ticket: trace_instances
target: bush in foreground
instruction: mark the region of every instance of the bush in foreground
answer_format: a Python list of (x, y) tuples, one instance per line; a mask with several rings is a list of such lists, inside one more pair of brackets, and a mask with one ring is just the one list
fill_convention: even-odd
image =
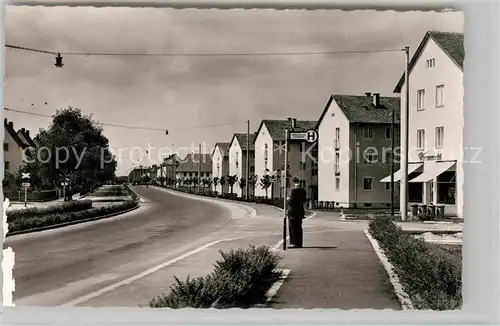
[(433, 247), (405, 232), (388, 218), (376, 218), (370, 222), (369, 229), (374, 238), (378, 240), (387, 257), (394, 267), (403, 286), (415, 305), (417, 309), (447, 310), (460, 309), (462, 304), (461, 285), (462, 268), (448, 260), (437, 248)]
[(171, 287), (169, 295), (162, 295), (150, 301), (150, 307), (157, 308), (167, 307), (176, 309), (183, 308), (247, 308), (263, 301), (267, 290), (283, 275), (277, 268), (281, 258), (271, 251), (269, 247), (263, 246), (257, 247), (251, 246), (247, 249), (233, 249), (227, 253), (220, 251), (222, 258), (215, 263), (213, 272), (204, 277), (192, 278), (188, 277), (184, 282), (175, 277), (175, 282)]
[(63, 212), (41, 215), (33, 215), (21, 216), (9, 223), (9, 232), (17, 232), (37, 228), (44, 227), (81, 220), (89, 219), (116, 213), (135, 207), (138, 201), (132, 200), (124, 202), (115, 203), (105, 206), (83, 210), (68, 212)]
[(92, 202), (89, 200), (82, 200), (80, 201), (72, 201), (61, 203), (55, 204), (47, 207), (39, 208), (35, 207), (25, 208), (9, 211), (7, 213), (7, 222), (12, 222), (20, 218), (34, 217), (39, 216), (51, 214), (64, 213), (76, 212), (84, 210), (92, 209)]

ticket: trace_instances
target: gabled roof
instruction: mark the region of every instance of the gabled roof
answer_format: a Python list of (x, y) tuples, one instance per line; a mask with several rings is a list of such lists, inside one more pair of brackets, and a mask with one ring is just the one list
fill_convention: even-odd
[(201, 172), (212, 172), (212, 158), (211, 154), (205, 154), (191, 153), (186, 155), (186, 156), (181, 162), (179, 166), (176, 170), (176, 172), (198, 172), (198, 167), (199, 169), (198, 163), (201, 163)]
[(229, 148), (231, 144), (232, 143), (221, 142), (217, 142), (219, 143), (216, 143), (212, 152), (212, 157), (214, 154), (216, 149), (219, 148), (222, 152), (224, 157), (228, 157), (229, 153)]
[(180, 163), (181, 161), (180, 157), (176, 154), (174, 153), (164, 158), (163, 163), (164, 164), (169, 164)]
[(29, 133), (29, 131), (24, 128), (20, 128), (17, 133), (20, 139), (29, 147), (37, 147), (37, 145), (30, 136)]
[(395, 119), (395, 123), (400, 123), (400, 97), (380, 97), (379, 100), (380, 105), (377, 109), (373, 104), (373, 98), (366, 95), (346, 95), (332, 94), (318, 121), (316, 128), (318, 128), (330, 106), (333, 101), (335, 101), (350, 123), (362, 123), (385, 124), (390, 124), (392, 120), (391, 114), (393, 110), (396, 112)]
[[(242, 150), (245, 151), (247, 150), (247, 134), (245, 133), (235, 133), (231, 141), (230, 145), (232, 145), (235, 139), (236, 138)], [(254, 133), (250, 133), (248, 137), (249, 138), (248, 140), (250, 148), (249, 147), (250, 152), (255, 150), (254, 141), (255, 143), (256, 134)]]
[[(287, 120), (277, 120), (263, 119), (256, 133), (258, 135), (263, 125), (265, 125), (271, 137), (275, 141), (281, 141), (285, 140), (285, 131), (287, 128), (291, 128), (291, 121)], [(317, 121), (297, 120), (296, 123), (296, 128), (293, 130), (300, 131), (305, 131), (311, 129), (315, 129), (316, 127)]]
[(13, 138), (17, 145), (23, 149), (24, 149), (30, 146), (24, 142), (19, 136), (17, 132), (15, 130), (13, 126), (13, 122), (9, 122), (5, 117), (4, 122), (4, 126), (5, 130), (9, 133), (12, 138)]
[[(450, 58), (459, 68), (463, 70), (463, 65), (465, 53), (464, 42), (464, 37), (463, 33), (434, 31), (428, 31), (419, 45), (410, 62), (409, 69), (410, 73), (419, 58), (429, 39), (432, 38), (436, 43)], [(400, 92), (405, 79), (404, 72), (394, 90), (395, 94)]]

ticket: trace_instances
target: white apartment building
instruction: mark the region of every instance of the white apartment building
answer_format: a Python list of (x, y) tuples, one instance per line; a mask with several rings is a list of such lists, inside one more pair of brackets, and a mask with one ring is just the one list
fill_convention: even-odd
[[(399, 97), (381, 97), (379, 93), (367, 93), (363, 95), (343, 95), (335, 94), (331, 96), (318, 121), (317, 128), (319, 134), (318, 147), (319, 152), (318, 157), (319, 179), (318, 184), (319, 192), (318, 201), (334, 201), (337, 206), (355, 208), (372, 207), (376, 208), (391, 207), (391, 191), (390, 184), (383, 184), (378, 181), (391, 172), (392, 113), (395, 113), (394, 136), (394, 147), (399, 146), (400, 101)], [(395, 203), (399, 202), (399, 197), (395, 195)]]
[[(240, 197), (246, 194), (246, 185), (242, 188), (240, 181), (243, 177), (247, 183), (246, 177), (247, 155), (249, 155), (249, 176), (255, 172), (255, 152), (254, 143), (256, 136), (253, 132), (248, 137), (246, 133), (237, 133), (234, 134), (229, 147), (229, 171), (228, 175), (237, 177), (237, 181), (233, 188), (233, 193)], [(250, 195), (253, 195), (253, 190), (251, 186), (249, 186)], [(247, 136), (248, 139), (249, 148), (247, 151)]]
[(29, 131), (23, 128), (15, 131), (13, 122), (6, 119), (4, 119), (4, 142), (3, 146), (4, 158), (4, 165), (5, 179), (12, 179), (19, 170), (25, 163), (24, 160), (24, 151), (30, 148), (35, 148), (36, 144), (29, 135)]
[[(255, 144), (255, 173), (258, 179), (255, 191), (255, 196), (259, 196), (271, 198), (282, 198), (283, 194), (283, 186), (280, 176), (284, 168), (285, 142), (285, 130), (287, 129), (300, 132), (315, 128), (317, 121), (303, 121), (295, 119), (288, 120), (262, 120), (256, 133)], [(297, 178), (307, 192), (308, 198), (315, 199), (317, 195), (318, 173), (316, 158), (317, 158), (317, 143), (310, 144), (298, 141), (291, 141), (289, 144), (288, 153), (289, 177), (292, 179)], [(261, 180), (264, 175), (277, 175), (278, 177), (266, 191), (261, 185)], [(292, 186), (291, 181), (288, 186)]]
[[(226, 143), (220, 142), (215, 144), (212, 154), (212, 177), (219, 180), (223, 177), (226, 178), (229, 173), (229, 148), (232, 143)], [(226, 182), (222, 187), (219, 182), (212, 185), (214, 191), (221, 193), (228, 193), (229, 188)]]
[[(463, 69), (464, 53), (463, 34), (437, 31), (428, 31), (411, 59), (409, 73), (410, 96), (409, 107), (409, 202), (445, 206), (445, 214), (458, 216), (463, 219), (463, 186), (464, 178), (463, 159), (464, 155), (463, 144), (464, 109), (463, 104), (464, 89), (463, 84)], [(404, 73), (394, 91), (401, 94), (401, 106), (405, 105), (405, 84)], [(401, 172), (395, 174), (396, 181), (399, 181)], [(402, 150), (406, 144), (401, 144)]]

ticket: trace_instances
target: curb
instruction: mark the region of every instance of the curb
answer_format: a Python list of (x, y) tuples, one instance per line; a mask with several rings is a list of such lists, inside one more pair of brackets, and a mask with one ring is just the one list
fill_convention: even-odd
[(12, 232), (8, 232), (5, 237), (25, 234), (60, 228), (73, 225), (99, 220), (112, 217), (132, 211), (140, 207), (138, 203), (137, 205), (131, 208), (121, 211), (106, 215), (97, 217), (79, 220), (68, 222), (51, 225), (43, 227), (35, 228), (19, 231)]
[(262, 303), (254, 305), (255, 308), (262, 308), (267, 306), (277, 294), (279, 290), (287, 278), (291, 271), (290, 269), (281, 269), (282, 275), (282, 276), (278, 281), (274, 282), (268, 290), (265, 295), (265, 303)]
[(413, 305), (409, 296), (404, 289), (400, 282), (397, 274), (395, 273), (393, 265), (390, 263), (385, 254), (383, 249), (380, 247), (379, 243), (376, 239), (372, 237), (368, 230), (363, 230), (366, 236), (372, 245), (373, 248), (378, 257), (385, 269), (391, 283), (400, 303), (403, 310), (412, 310), (414, 309)]
[(228, 200), (215, 198), (204, 196), (194, 194), (190, 194), (168, 188), (165, 188), (153, 186), (154, 189), (161, 191), (167, 192), (176, 195), (188, 198), (192, 198), (198, 200), (215, 203), (220, 203), (218, 204), (225, 203), (231, 205), (237, 206), (246, 210), (250, 210), (250, 217), (258, 217), (257, 211), (253, 208), (244, 204), (239, 203)]

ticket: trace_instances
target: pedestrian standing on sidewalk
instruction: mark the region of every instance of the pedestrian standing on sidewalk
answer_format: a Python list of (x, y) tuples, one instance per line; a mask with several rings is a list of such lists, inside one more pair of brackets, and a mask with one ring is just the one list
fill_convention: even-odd
[(302, 248), (303, 244), (303, 236), (302, 221), (305, 217), (305, 211), (304, 207), (306, 200), (306, 190), (302, 188), (298, 180), (295, 177), (293, 188), (288, 199), (288, 205), (287, 212), (289, 224), (290, 242), (290, 248)]

